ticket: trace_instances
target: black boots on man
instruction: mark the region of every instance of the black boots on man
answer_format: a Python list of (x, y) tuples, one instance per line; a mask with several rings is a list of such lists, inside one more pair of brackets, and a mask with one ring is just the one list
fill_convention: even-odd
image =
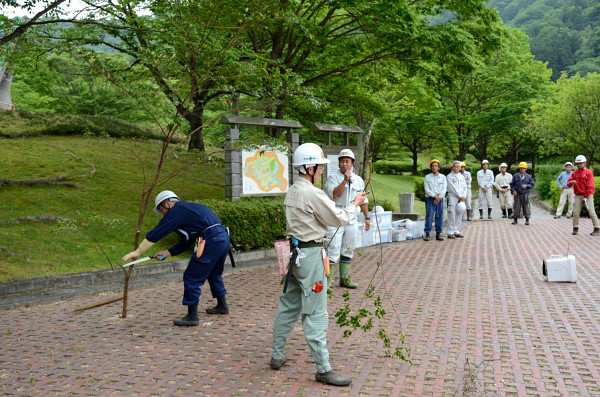
[(574, 227), (573, 230), (572, 235), (577, 235), (578, 233), (578, 227)]
[(188, 305), (188, 313), (186, 316), (173, 320), (174, 325), (181, 326), (195, 326), (199, 325), (198, 309), (198, 305)]
[(492, 212), (492, 208), (488, 208), (488, 219), (491, 220), (492, 218), (491, 214)]
[(441, 237), (441, 233), (436, 232), (436, 240), (439, 241), (443, 241), (444, 239), (445, 238)]
[(512, 218), (512, 210), (510, 207), (508, 210), (507, 208), (508, 214), (508, 218)]
[(502, 209), (502, 218), (507, 218), (507, 209)]
[(467, 211), (467, 221), (472, 221), (472, 211), (473, 210), (469, 209)]
[(593, 232), (589, 234), (592, 236), (596, 236), (600, 235), (600, 228), (596, 228), (598, 227), (594, 228)]
[(484, 219), (483, 214), (483, 209), (479, 209), (480, 217), (480, 219)]
[(208, 308), (206, 309), (206, 313), (211, 314), (227, 314), (229, 313), (229, 309), (226, 300), (225, 296), (217, 298), (218, 304), (214, 307)]

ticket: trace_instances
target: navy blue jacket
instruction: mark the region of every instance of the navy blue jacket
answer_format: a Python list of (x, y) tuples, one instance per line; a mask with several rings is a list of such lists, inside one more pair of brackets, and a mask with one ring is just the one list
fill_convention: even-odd
[[(180, 241), (168, 250), (173, 257), (183, 252), (201, 235), (206, 239), (222, 232), (226, 232), (225, 228), (216, 214), (203, 204), (182, 201), (178, 201), (162, 218), (157, 226), (146, 234), (146, 239), (151, 242), (155, 243), (162, 239), (174, 231), (180, 236)], [(208, 229), (207, 228), (216, 224), (219, 225)]]
[[(513, 175), (513, 178), (510, 184), (511, 189), (511, 193), (517, 192), (519, 194), (523, 194), (528, 193), (530, 189), (535, 185), (534, 181), (530, 174), (526, 173), (523, 175), (523, 179), (521, 179), (521, 173), (517, 173)], [(522, 189), (521, 185), (525, 184), (527, 187), (526, 189)]]

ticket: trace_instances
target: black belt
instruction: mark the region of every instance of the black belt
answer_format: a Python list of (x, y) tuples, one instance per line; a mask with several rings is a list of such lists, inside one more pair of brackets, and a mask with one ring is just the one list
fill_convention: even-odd
[(300, 241), (298, 243), (298, 247), (301, 248), (307, 248), (318, 247), (322, 247), (323, 243), (322, 242), (318, 242), (313, 240), (313, 241), (304, 242)]

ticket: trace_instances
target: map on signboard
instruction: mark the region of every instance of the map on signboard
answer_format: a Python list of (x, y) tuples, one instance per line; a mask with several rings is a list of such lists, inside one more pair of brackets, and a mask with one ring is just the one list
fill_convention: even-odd
[(270, 151), (258, 149), (254, 151), (242, 151), (242, 161), (243, 167), (242, 171), (243, 179), (243, 195), (255, 195), (279, 193), (283, 193), (287, 192), (289, 184), (289, 175), (288, 158), (285, 152)]

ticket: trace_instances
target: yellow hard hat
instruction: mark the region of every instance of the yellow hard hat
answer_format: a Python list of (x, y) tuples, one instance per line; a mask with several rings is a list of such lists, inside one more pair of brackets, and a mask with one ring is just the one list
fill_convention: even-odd
[(439, 166), (440, 165), (441, 167), (441, 163), (436, 159), (433, 159), (429, 162), (429, 166), (431, 169), (431, 165), (435, 162), (437, 162)]
[(466, 163), (464, 161), (460, 163), (460, 165), (466, 167)]
[(520, 162), (518, 166), (518, 168), (523, 168), (527, 169), (528, 167), (527, 163), (525, 162)]

